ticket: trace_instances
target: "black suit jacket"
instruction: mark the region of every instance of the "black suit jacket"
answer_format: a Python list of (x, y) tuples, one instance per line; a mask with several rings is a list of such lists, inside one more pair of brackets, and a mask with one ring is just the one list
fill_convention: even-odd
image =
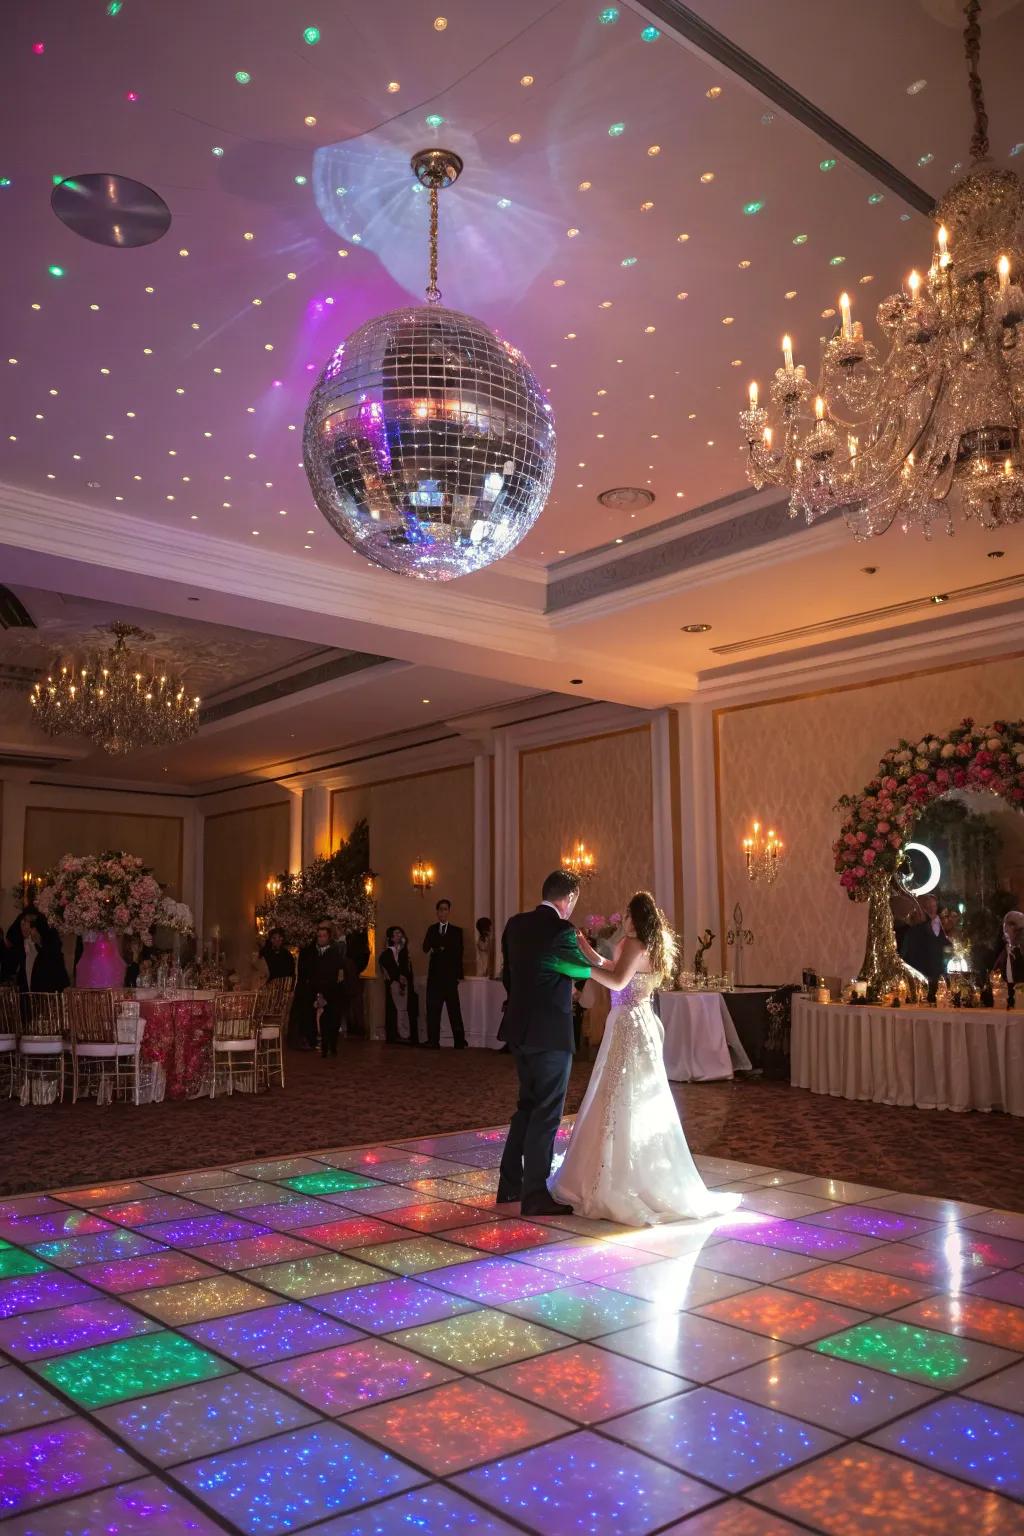
[(952, 946), (944, 931), (935, 936), (929, 919), (908, 927), (903, 936), (900, 947), (902, 958), (911, 966), (930, 980), (936, 980), (945, 974), (946, 961)]
[(580, 950), (573, 925), (548, 905), (539, 905), (534, 911), (517, 914), (507, 923), (502, 940), (503, 968), (502, 979), (509, 997), (498, 1037), (521, 1051), (574, 1051), (572, 1004), (572, 979), (590, 977), (590, 968)]
[(344, 941), (339, 941), (328, 946), (326, 952), (321, 955), (315, 942), (300, 950), (298, 965), (297, 997), (306, 1003), (313, 1003), (317, 994), (321, 994), (327, 1003), (333, 1004), (338, 1001), (341, 990), (341, 977), (345, 956)]
[(400, 949), (397, 956), (391, 946), (386, 946), (378, 956), (378, 968), (389, 985), (403, 977), (409, 990), (414, 990), (414, 978), (411, 962), (407, 946)]
[(464, 948), (463, 929), (449, 922), (443, 934), (439, 923), (432, 924), (427, 931), (423, 945), (423, 952), (429, 955), (428, 976), (428, 985), (453, 986), (464, 978)]

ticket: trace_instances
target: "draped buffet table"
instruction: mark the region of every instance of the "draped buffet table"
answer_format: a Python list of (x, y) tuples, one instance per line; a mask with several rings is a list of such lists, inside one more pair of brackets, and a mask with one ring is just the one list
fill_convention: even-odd
[(721, 991), (665, 991), (660, 994), (660, 1015), (664, 1030), (663, 1056), (669, 1080), (682, 1082), (715, 1080), (732, 1078), (735, 1070), (751, 1071), (751, 1062), (742, 1044)]
[(791, 1083), (814, 1092), (893, 1105), (956, 1110), (1003, 1110), (1014, 1115), (1024, 1115), (1024, 1010), (942, 1009), (906, 1005), (897, 1009), (859, 1004), (819, 1004), (805, 997), (794, 997), (792, 1006)]
[(161, 1102), (165, 1097), (172, 1099), (191, 1098), (209, 1095), (212, 1075), (213, 992), (196, 991), (162, 995), (155, 990), (142, 988), (135, 992), (144, 1026), (140, 1055), (140, 1098), (142, 1102)]

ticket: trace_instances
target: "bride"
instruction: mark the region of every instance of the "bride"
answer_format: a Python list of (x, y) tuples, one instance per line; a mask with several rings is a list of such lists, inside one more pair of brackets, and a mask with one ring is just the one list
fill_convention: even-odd
[(611, 989), (611, 1007), (600, 1049), (564, 1160), (549, 1184), (553, 1199), (572, 1206), (576, 1214), (637, 1226), (708, 1217), (736, 1209), (741, 1196), (714, 1193), (706, 1188), (689, 1152), (663, 1063), (663, 1029), (651, 1006), (651, 995), (672, 967), (676, 943), (650, 893), (638, 892), (630, 901), (624, 923), (625, 935), (608, 963), (579, 935), (580, 947), (592, 967), (591, 978)]

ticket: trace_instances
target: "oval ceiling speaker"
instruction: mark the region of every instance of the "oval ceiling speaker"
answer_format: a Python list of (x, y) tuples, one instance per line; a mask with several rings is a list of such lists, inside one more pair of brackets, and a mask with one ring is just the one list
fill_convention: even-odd
[(601, 504), (614, 510), (634, 512), (649, 507), (655, 500), (655, 494), (648, 489), (636, 487), (619, 487), (607, 490), (599, 494), (597, 499)]
[(136, 180), (111, 173), (86, 173), (64, 179), (55, 186), (51, 195), (51, 206), (55, 214), (72, 232), (94, 243), (115, 248), (136, 248), (154, 243), (165, 235), (171, 224), (171, 211), (157, 191)]

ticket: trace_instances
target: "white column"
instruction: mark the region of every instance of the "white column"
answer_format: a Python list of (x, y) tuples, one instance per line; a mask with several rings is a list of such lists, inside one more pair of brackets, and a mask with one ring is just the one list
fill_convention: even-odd
[(474, 919), (483, 916), (492, 916), (493, 905), (492, 864), (491, 766), (492, 760), (490, 753), (478, 753), (474, 759)]
[(324, 785), (313, 785), (304, 789), (302, 796), (302, 866), (309, 865), (317, 856), (330, 854), (330, 789)]
[(4, 932), (17, 914), (20, 905), (11, 894), (13, 889), (20, 884), (24, 868), (24, 847), (27, 792), (27, 783), (19, 779), (5, 778), (2, 785), (2, 824), (0, 828), (0, 908)]
[(725, 936), (720, 934), (719, 881), (713, 727), (712, 715), (708, 706), (691, 704), (678, 707), (680, 766), (680, 814), (683, 886), (686, 932), (682, 937), (684, 957), (692, 954), (697, 934), (709, 926), (717, 935), (717, 946), (709, 953), (713, 963), (721, 967)]
[(494, 923), (499, 942), (506, 921), (519, 909), (519, 751), (508, 741), (506, 733), (500, 731), (496, 736), (494, 762), (494, 855), (495, 867), (494, 890)]
[(289, 785), (291, 796), (290, 807), (289, 858), (288, 869), (291, 874), (298, 874), (303, 866), (303, 794), (301, 790), (294, 790)]
[(673, 821), (670, 726), (668, 710), (661, 710), (651, 721), (652, 823), (655, 894), (656, 900), (673, 926), (676, 920), (673, 839), (672, 833)]

